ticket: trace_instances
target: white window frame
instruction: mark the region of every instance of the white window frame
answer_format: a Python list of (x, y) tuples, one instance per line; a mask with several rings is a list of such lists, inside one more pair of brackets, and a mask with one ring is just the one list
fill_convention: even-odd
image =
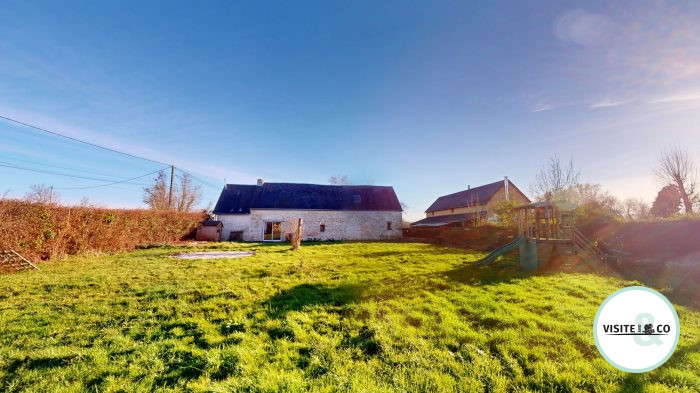
[[(263, 222), (261, 240), (262, 238), (262, 242), (281, 242), (282, 240), (283, 233), (282, 228), (282, 220), (264, 220)], [(280, 238), (278, 239), (274, 239), (266, 240), (265, 238), (265, 234), (266, 228), (268, 223), (272, 223), (274, 228), (275, 223), (279, 223), (280, 227)], [(271, 236), (274, 236), (274, 230), (273, 228)]]

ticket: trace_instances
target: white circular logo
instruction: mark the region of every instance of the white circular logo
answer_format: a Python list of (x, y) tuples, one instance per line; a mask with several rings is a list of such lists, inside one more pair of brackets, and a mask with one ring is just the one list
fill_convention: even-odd
[(677, 314), (673, 306), (665, 296), (650, 288), (638, 286), (633, 286), (618, 290), (609, 296), (599, 307), (594, 321), (593, 330), (596, 345), (603, 358), (619, 370), (635, 373), (650, 371), (660, 366), (668, 360), (676, 349), (680, 334), (680, 326)]

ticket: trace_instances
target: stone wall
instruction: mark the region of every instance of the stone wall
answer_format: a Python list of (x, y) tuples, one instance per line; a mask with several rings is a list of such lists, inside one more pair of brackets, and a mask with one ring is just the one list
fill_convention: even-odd
[[(393, 239), (401, 237), (401, 227), (402, 219), (401, 212), (388, 211), (339, 211), (317, 210), (291, 210), (253, 209), (250, 214), (242, 215), (219, 215), (218, 219), (224, 223), (223, 240), (228, 240), (231, 231), (243, 231), (242, 239), (246, 241), (261, 241), (266, 221), (282, 221), (282, 231), (283, 235), (290, 231), (290, 219), (303, 218), (303, 240), (376, 240)], [(391, 223), (391, 229), (387, 229), (387, 223)], [(321, 232), (322, 223), (325, 227), (325, 231)]]
[(222, 236), (221, 240), (226, 241), (230, 240), (230, 235), (232, 231), (243, 231), (244, 236), (250, 232), (249, 226), (250, 220), (250, 214), (227, 214), (225, 215), (218, 215), (217, 218), (218, 220), (222, 221), (223, 225)]

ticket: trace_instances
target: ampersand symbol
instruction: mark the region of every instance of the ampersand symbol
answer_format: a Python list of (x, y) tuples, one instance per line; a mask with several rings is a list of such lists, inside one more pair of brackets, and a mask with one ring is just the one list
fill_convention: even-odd
[(638, 325), (644, 325), (645, 327), (644, 335), (634, 335), (633, 338), (636, 344), (642, 346), (648, 346), (654, 343), (658, 345), (664, 344), (658, 336), (650, 335), (649, 334), (653, 333), (653, 328), (654, 318), (652, 314), (646, 313), (642, 313), (637, 316), (635, 320)]

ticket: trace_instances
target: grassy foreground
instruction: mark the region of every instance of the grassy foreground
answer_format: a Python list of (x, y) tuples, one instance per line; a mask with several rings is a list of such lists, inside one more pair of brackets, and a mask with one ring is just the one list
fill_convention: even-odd
[(633, 284), (591, 274), (528, 275), (517, 271), (509, 259), (494, 267), (477, 269), (468, 263), (483, 254), (418, 244), (362, 243), (304, 245), (299, 253), (290, 252), (287, 245), (219, 244), (210, 249), (257, 249), (255, 257), (230, 260), (175, 260), (167, 256), (184, 248), (160, 248), (110, 256), (71, 259), (63, 262), (42, 264), (43, 271), (0, 276), (0, 391), (281, 391), (485, 391), (502, 392), (553, 391), (700, 392), (700, 313), (677, 305), (682, 335), (676, 352), (664, 366), (646, 374), (630, 374), (616, 370), (599, 356), (592, 337), (592, 323), (598, 306), (614, 289)]

